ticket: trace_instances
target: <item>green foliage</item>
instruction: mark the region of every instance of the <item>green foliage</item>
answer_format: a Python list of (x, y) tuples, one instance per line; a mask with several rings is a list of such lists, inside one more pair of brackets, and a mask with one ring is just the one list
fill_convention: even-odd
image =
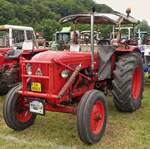
[(59, 30), (60, 29), (60, 25), (57, 21), (48, 19), (44, 19), (39, 23), (41, 24), (37, 24), (35, 28), (36, 30), (40, 32), (41, 31), (43, 31), (46, 39), (50, 39), (48, 38), (52, 39), (53, 33), (57, 31), (57, 28)]
[[(6, 24), (23, 25), (32, 26), (37, 30), (35, 31), (40, 31), (44, 33), (45, 38), (49, 40), (51, 39), (53, 34), (56, 30), (60, 28), (60, 25), (58, 21), (60, 18), (69, 14), (80, 13), (86, 12), (90, 12), (92, 7), (95, 6), (97, 12), (112, 12), (113, 10), (109, 7), (106, 5), (102, 4), (102, 5), (93, 3), (93, 0), (0, 0), (0, 24)], [(80, 27), (81, 29), (85, 29), (89, 26), (87, 25)]]
[(141, 30), (142, 31), (147, 31), (150, 35), (150, 26), (149, 26), (147, 21), (146, 20), (142, 20), (144, 21), (140, 22), (139, 27)]

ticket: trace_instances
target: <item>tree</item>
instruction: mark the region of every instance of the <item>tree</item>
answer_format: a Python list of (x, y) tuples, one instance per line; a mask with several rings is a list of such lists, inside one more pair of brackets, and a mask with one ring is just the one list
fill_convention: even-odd
[[(0, 24), (11, 24), (20, 25), (33, 26), (36, 30), (44, 33), (44, 37), (48, 40), (52, 38), (53, 34), (56, 30), (60, 29), (60, 25), (58, 21), (60, 18), (69, 14), (80, 13), (86, 12), (90, 12), (93, 6), (95, 6), (97, 12), (109, 12), (113, 11), (111, 8), (106, 5), (97, 4), (92, 0), (41, 0), (0, 0)], [(84, 25), (86, 26), (81, 26), (80, 29), (83, 30), (88, 28), (88, 25)]]
[(143, 31), (148, 31), (146, 32), (150, 33), (150, 26), (149, 26), (147, 21), (146, 20), (142, 20), (139, 25), (140, 30)]
[(35, 28), (37, 32), (38, 31), (41, 32), (41, 30), (44, 34), (44, 37), (47, 39), (52, 40), (53, 34), (53, 33), (57, 31), (57, 28), (59, 30), (60, 29), (60, 25), (57, 21), (48, 19), (43, 19), (40, 24), (37, 24)]

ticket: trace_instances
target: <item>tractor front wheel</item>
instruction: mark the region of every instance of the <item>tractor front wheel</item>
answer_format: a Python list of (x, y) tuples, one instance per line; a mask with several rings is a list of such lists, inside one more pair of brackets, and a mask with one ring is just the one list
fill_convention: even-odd
[(36, 116), (35, 114), (31, 113), (30, 114), (29, 108), (29, 104), (25, 98), (18, 94), (18, 92), (21, 88), (21, 85), (18, 85), (10, 90), (7, 95), (4, 104), (3, 109), (3, 113), (4, 119), (6, 123), (8, 126), (9, 127), (15, 130), (22, 130), (30, 126), (34, 123)]
[(93, 144), (97, 143), (101, 139), (104, 134), (106, 126), (107, 120), (108, 111), (107, 100), (104, 94), (101, 92), (97, 90), (92, 90), (87, 92), (83, 95), (83, 96), (79, 104), (79, 106), (77, 112), (77, 127), (79, 136), (82, 141), (87, 144)]
[(112, 83), (113, 85), (113, 91), (112, 91), (114, 99), (113, 97), (113, 100), (115, 105), (118, 110), (124, 112), (132, 112), (139, 108), (141, 105), (141, 101), (143, 94), (143, 69), (142, 58), (139, 52), (132, 52), (127, 54), (126, 54), (119, 57), (118, 61), (116, 64), (116, 68), (114, 72), (114, 79)]

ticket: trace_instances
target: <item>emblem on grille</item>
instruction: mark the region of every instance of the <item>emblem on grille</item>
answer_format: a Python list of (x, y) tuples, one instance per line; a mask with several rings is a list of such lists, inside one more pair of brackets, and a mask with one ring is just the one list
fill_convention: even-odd
[(37, 69), (35, 74), (38, 76), (42, 76), (43, 75), (41, 69), (39, 68)]

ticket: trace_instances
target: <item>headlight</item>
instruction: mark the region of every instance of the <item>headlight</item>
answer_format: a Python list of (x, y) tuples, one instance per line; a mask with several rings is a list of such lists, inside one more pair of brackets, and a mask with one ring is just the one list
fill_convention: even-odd
[(26, 66), (26, 71), (28, 75), (31, 75), (32, 73), (32, 66), (29, 62)]
[(61, 73), (61, 77), (64, 78), (70, 77), (69, 76), (70, 72), (67, 70), (63, 70)]

